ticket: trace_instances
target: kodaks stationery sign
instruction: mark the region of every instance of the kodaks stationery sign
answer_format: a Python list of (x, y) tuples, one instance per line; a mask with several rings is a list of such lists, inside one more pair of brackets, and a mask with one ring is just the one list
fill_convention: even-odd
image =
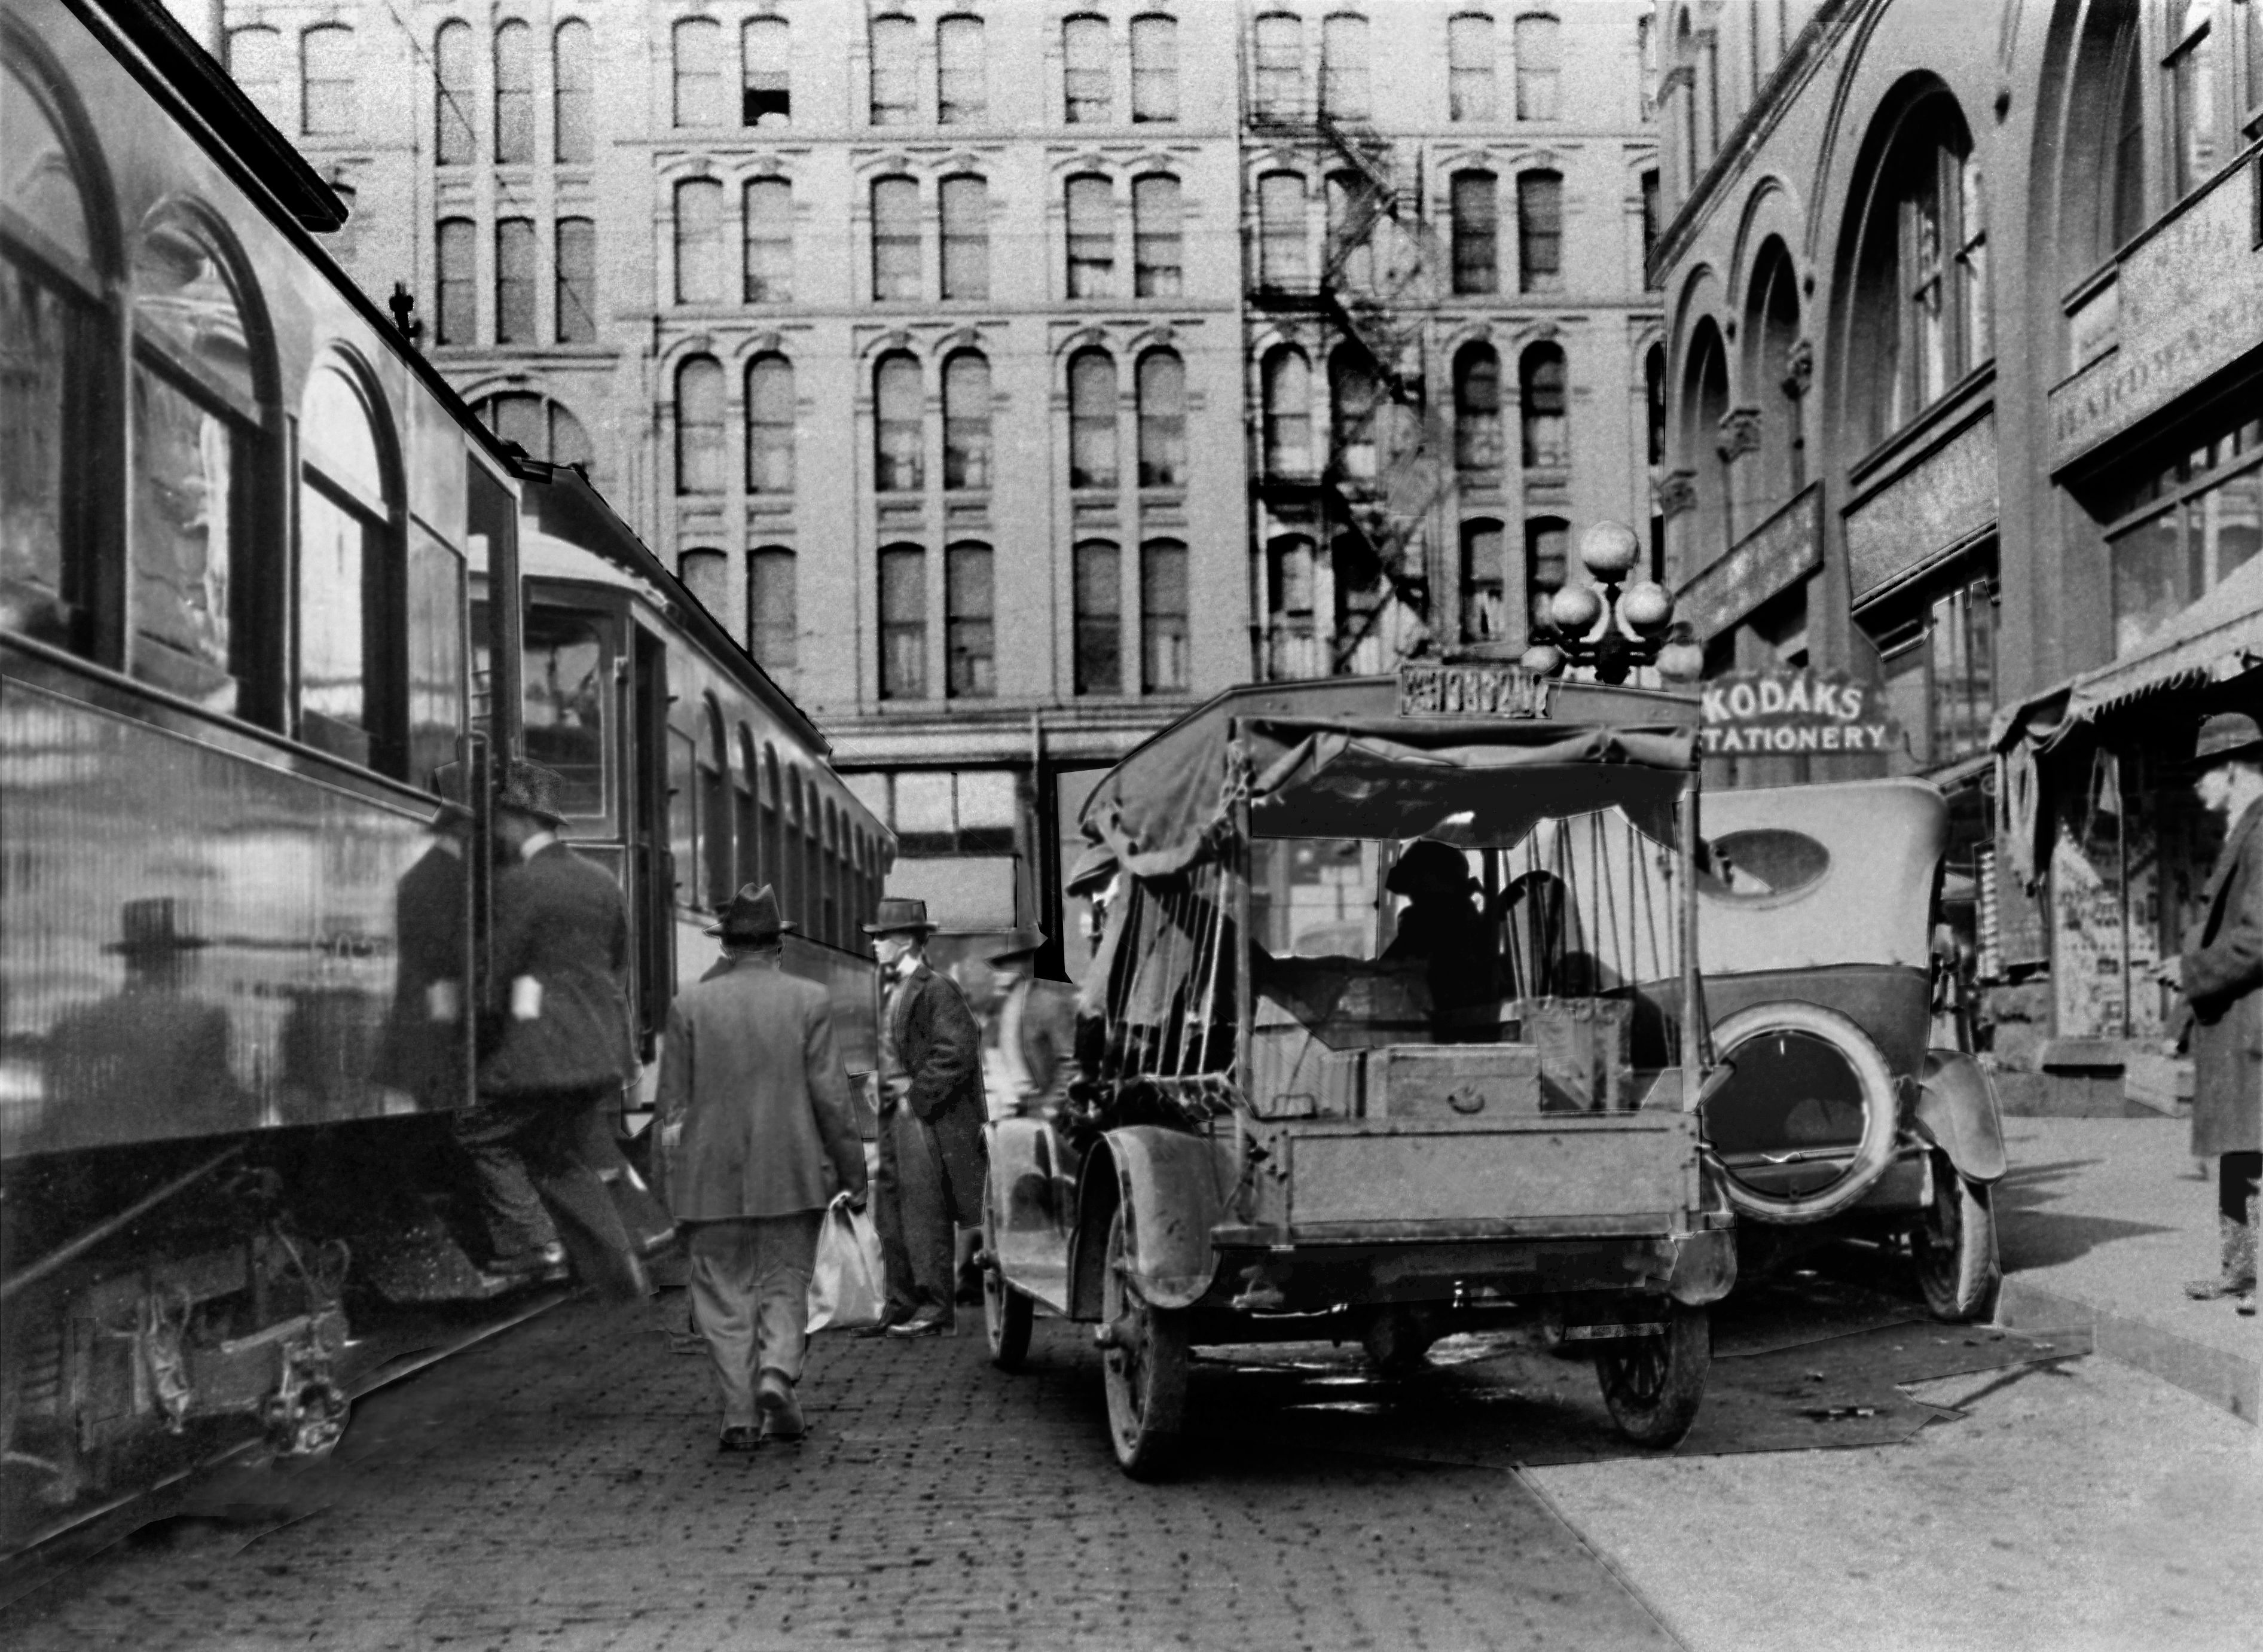
[(1732, 672), (1701, 685), (1703, 751), (1709, 756), (1789, 755), (1823, 752), (1883, 752), (1900, 746), (1900, 731), (1894, 719), (1881, 710), (1876, 692), (1844, 671), (1795, 670)]

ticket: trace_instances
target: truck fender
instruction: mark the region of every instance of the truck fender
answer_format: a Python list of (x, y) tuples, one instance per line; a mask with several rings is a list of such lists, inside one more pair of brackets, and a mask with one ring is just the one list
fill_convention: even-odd
[(1052, 1212), (1051, 1143), (1045, 1140), (1050, 1127), (1038, 1119), (1011, 1118), (987, 1124), (987, 1173), (992, 1192), (984, 1201), (982, 1237), (985, 1250), (995, 1257), (1009, 1282), (1033, 1263), (1042, 1264), (1043, 1253), (1057, 1232)]
[(1079, 1179), (1077, 1221), (1069, 1261), (1072, 1318), (1096, 1318), (1100, 1313), (1101, 1282), (1109, 1226), (1118, 1207), (1126, 1212), (1134, 1284), (1149, 1304), (1162, 1308), (1187, 1308), (1209, 1289), (1218, 1260), (1210, 1234), (1222, 1218), (1237, 1175), (1233, 1144), (1155, 1126), (1133, 1126), (1109, 1132), (1087, 1156)]
[(1987, 1185), (2004, 1177), (2007, 1165), (1999, 1106), (1988, 1075), (1970, 1053), (1945, 1050), (1929, 1050), (1921, 1070), (1912, 1122), (1919, 1134), (1945, 1153), (1959, 1174), (1972, 1181)]
[(1675, 1241), (1667, 1291), (1674, 1301), (1690, 1307), (1714, 1302), (1726, 1296), (1734, 1287), (1739, 1273), (1735, 1229), (1725, 1227), (1697, 1231)]

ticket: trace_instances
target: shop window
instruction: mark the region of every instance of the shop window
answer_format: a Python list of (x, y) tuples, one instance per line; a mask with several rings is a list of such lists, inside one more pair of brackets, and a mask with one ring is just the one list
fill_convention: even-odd
[(875, 368), (876, 489), (883, 493), (918, 491), (923, 484), (923, 430), (921, 373), (916, 359), (900, 351), (883, 357)]
[(1568, 465), (1567, 373), (1564, 351), (1555, 344), (1536, 344), (1527, 349), (1520, 360), (1521, 423), (1522, 436), (1522, 462), (1526, 468), (1561, 468)]
[(1142, 687), (1146, 693), (1184, 693), (1191, 685), (1189, 616), (1189, 549), (1182, 540), (1163, 539), (1147, 541), (1141, 548)]
[(557, 342), (567, 344), (593, 343), (596, 337), (597, 297), (596, 293), (594, 220), (585, 218), (560, 218), (555, 225), (555, 321)]
[(250, 26), (230, 30), (226, 38), (225, 61), (229, 75), (264, 116), (281, 131), (291, 129), (291, 115), (283, 39), (278, 30), (266, 26)]
[(588, 23), (577, 18), (560, 23), (553, 34), (553, 156), (558, 163), (585, 164), (594, 160), (595, 142), (593, 125), (594, 81), (591, 29)]
[(394, 568), (387, 550), (390, 517), (377, 436), (378, 420), (362, 386), (338, 366), (323, 366), (312, 375), (300, 410), (299, 448), (302, 462), (299, 506), (297, 680), (299, 734), (306, 743), (356, 763), (399, 773), (391, 700), (397, 671), (391, 645), (394, 631)]
[(1184, 366), (1179, 355), (1168, 350), (1150, 351), (1140, 359), (1137, 378), (1139, 482), (1141, 488), (1182, 488), (1186, 483), (1186, 409)]
[(1458, 294), (1485, 294), (1498, 291), (1498, 178), (1490, 171), (1467, 170), (1454, 173), (1450, 185), (1452, 277), (1453, 291)]
[(435, 163), (442, 166), (471, 164), (477, 156), (473, 112), (477, 97), (475, 44), (472, 25), (460, 20), (445, 23), (435, 33), (433, 59), (436, 92)]
[(1262, 370), (1263, 453), (1266, 476), (1276, 478), (1308, 478), (1313, 472), (1311, 450), (1310, 371), (1305, 354), (1291, 347), (1281, 346), (1265, 357)]
[(1122, 607), (1119, 547), (1109, 541), (1088, 540), (1074, 547), (1073, 575), (1074, 690), (1080, 695), (1113, 695), (1122, 692)]
[(1378, 475), (1377, 431), (1380, 391), (1373, 369), (1363, 347), (1348, 344), (1338, 349), (1331, 361), (1330, 410), (1334, 426), (1332, 461), (1339, 475), (1348, 483), (1372, 483)]
[(990, 257), (987, 184), (980, 177), (963, 176), (943, 178), (939, 186), (941, 225), (941, 295), (944, 300), (982, 301), (990, 297)]
[(724, 125), (724, 83), (722, 30), (720, 23), (712, 18), (697, 18), (677, 20), (672, 31), (674, 124), (679, 127), (711, 127)]
[(726, 387), (722, 366), (711, 356), (692, 356), (683, 362), (676, 373), (676, 493), (684, 496), (719, 495), (726, 490)]
[(308, 138), (334, 139), (351, 136), (358, 126), (357, 79), (354, 64), (354, 30), (343, 25), (324, 25), (307, 29), (301, 36), (301, 81), (300, 134)]
[(1562, 176), (1552, 171), (1536, 170), (1522, 173), (1517, 179), (1519, 290), (1528, 293), (1560, 292), (1563, 287), (1562, 239)]
[(1366, 120), (1371, 113), (1368, 18), (1353, 13), (1341, 12), (1328, 16), (1322, 22), (1321, 103), (1324, 113), (1337, 120)]
[(1062, 25), (1064, 66), (1064, 113), (1068, 124), (1105, 124), (1112, 120), (1112, 94), (1108, 23), (1103, 17), (1081, 14), (1066, 18)]
[(712, 694), (704, 699), (704, 735), (699, 754), (699, 782), (702, 818), (701, 831), (706, 904), (712, 910), (727, 906), (734, 892), (733, 827), (729, 786), (729, 744), (723, 714)]
[(503, 164), (525, 164), (534, 160), (533, 38), (531, 25), (514, 18), (497, 25), (493, 43), (494, 96), (494, 151), (495, 162)]
[(1497, 119), (1493, 19), (1484, 15), (1464, 14), (1449, 19), (1449, 118), (1455, 122), (1491, 122)]
[(946, 490), (984, 490), (992, 486), (992, 378), (987, 359), (980, 351), (962, 349), (945, 362), (944, 379), (944, 486)]
[(1527, 15), (1515, 20), (1513, 40), (1516, 79), (1516, 118), (1522, 121), (1549, 121), (1558, 119), (1561, 60), (1559, 25), (1556, 18), (1543, 15)]
[(918, 184), (907, 177), (887, 177), (874, 180), (871, 192), (872, 227), (872, 278), (875, 301), (884, 302), (917, 300), (921, 295), (921, 260)]
[(676, 301), (685, 304), (719, 304), (727, 301), (723, 279), (724, 185), (718, 178), (694, 178), (677, 183), (674, 191), (674, 213)]
[(1260, 118), (1291, 119), (1298, 112), (1304, 96), (1302, 24), (1294, 15), (1269, 12), (1254, 20), (1254, 111)]
[(869, 108), (870, 125), (876, 127), (907, 126), (916, 122), (919, 112), (916, 68), (918, 52), (917, 26), (910, 18), (893, 14), (873, 18), (870, 29), (871, 61)]
[(1112, 184), (1104, 177), (1085, 175), (1068, 178), (1066, 186), (1067, 270), (1066, 295), (1072, 299), (1112, 297), (1115, 243)]
[(747, 183), (742, 194), (743, 236), (742, 291), (744, 301), (750, 304), (790, 303), (793, 294), (792, 191), (790, 182), (778, 178), (758, 178)]
[(742, 721), (736, 729), (736, 762), (733, 773), (733, 834), (736, 847), (735, 883), (760, 885), (764, 880), (762, 862), (760, 819), (756, 800), (757, 765), (756, 746), (751, 729)]
[(880, 698), (885, 700), (922, 699), (927, 698), (927, 579), (924, 551), (916, 546), (900, 545), (885, 547), (879, 553), (878, 614), (881, 647)]
[(790, 677), (798, 665), (798, 588), (796, 555), (791, 549), (774, 546), (757, 547), (748, 555), (748, 641), (755, 659), (775, 677)]
[(1183, 244), (1180, 180), (1168, 175), (1154, 174), (1135, 178), (1132, 186), (1135, 295), (1141, 297), (1177, 297), (1182, 291)]
[(745, 406), (747, 430), (747, 491), (751, 495), (789, 496), (794, 489), (796, 407), (793, 366), (784, 356), (771, 351), (756, 358), (747, 368)]
[(536, 245), (534, 224), (530, 219), (502, 219), (496, 223), (495, 293), (496, 340), (497, 344), (525, 344), (536, 342)]
[(987, 545), (965, 543), (951, 546), (946, 552), (945, 593), (946, 692), (951, 698), (988, 698), (995, 693), (995, 653), (994, 554)]
[(1528, 614), (1533, 612), (1537, 600), (1563, 588), (1568, 573), (1569, 525), (1563, 518), (1552, 517), (1530, 518), (1524, 525), (1525, 608)]
[(2108, 535), (2116, 655), (2137, 652), (2185, 609), (2254, 562), (2263, 545), (2263, 419), (2248, 419), (2189, 449), (2167, 465), (2156, 465), (2121, 489), (2108, 508), (2115, 513)]
[(1266, 634), (1264, 671), (1269, 679), (1302, 679), (1321, 675), (1315, 619), (1315, 587), (1312, 540), (1304, 535), (1289, 535), (1276, 539), (1268, 546), (1264, 557)]
[(782, 127), (792, 123), (791, 31), (788, 20), (776, 17), (759, 17), (746, 20), (741, 30), (742, 83), (741, 93), (741, 125), (746, 127)]
[(1134, 123), (1175, 121), (1178, 117), (1178, 86), (1175, 23), (1170, 17), (1150, 14), (1133, 18), (1130, 26), (1132, 114)]
[(1070, 481), (1072, 488), (1112, 489), (1117, 485), (1117, 376), (1114, 360), (1103, 351), (1088, 350), (1078, 352), (1069, 363)]
[(937, 118), (941, 125), (980, 125), (987, 118), (984, 25), (979, 18), (955, 15), (944, 18), (936, 25)]
[(1985, 753), (1995, 703), (1997, 586), (1992, 572), (1923, 596), (1913, 612), (1905, 608), (1898, 621), (1863, 620), (1877, 645), (1883, 673), (1885, 706), (1904, 730), (1910, 757), (1919, 769), (1929, 769)]
[(1259, 232), (1259, 278), (1262, 287), (1282, 292), (1301, 291), (1309, 284), (1305, 181), (1301, 175), (1291, 172), (1270, 172), (1258, 179)]
[(1504, 539), (1500, 521), (1481, 519), (1464, 524), (1461, 531), (1460, 570), (1462, 633), (1464, 641), (1476, 642), (1501, 640), (1507, 634), (1503, 604)]

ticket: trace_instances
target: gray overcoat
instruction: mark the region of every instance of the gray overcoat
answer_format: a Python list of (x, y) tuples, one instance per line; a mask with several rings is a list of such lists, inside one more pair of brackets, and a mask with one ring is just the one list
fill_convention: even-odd
[(2196, 1156), (2213, 1157), (2263, 1146), (2263, 803), (2252, 804), (2232, 826), (2210, 879), (2205, 920), (2196, 927), (2180, 960), (2180, 983), (2195, 1016), (2190, 1043), (2195, 1068), (2192, 1151)]

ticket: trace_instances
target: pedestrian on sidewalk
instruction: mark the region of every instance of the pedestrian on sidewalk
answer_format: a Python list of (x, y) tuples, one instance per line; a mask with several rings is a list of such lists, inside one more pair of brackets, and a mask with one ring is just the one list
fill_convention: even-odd
[[(558, 839), (563, 779), (545, 766), (513, 758), (493, 801), (494, 831), (504, 860), (493, 886), (494, 929), (483, 1006), (476, 1110), (458, 1133), (477, 1168), (495, 1250), (504, 1263), (531, 1256), (545, 1267), (543, 1210), (581, 1277), (611, 1300), (638, 1300), (651, 1293), (641, 1260), (600, 1171), (613, 1155), (606, 1112), (639, 1071), (625, 982), (629, 925), (625, 902), (613, 877)], [(539, 1200), (526, 1206), (522, 1166)]]
[(864, 925), (889, 987), (880, 1031), (882, 1084), (874, 1219), (882, 1243), (889, 1302), (882, 1323), (869, 1333), (908, 1338), (943, 1334), (954, 1328), (958, 1231), (979, 1223), (984, 1167), (984, 1098), (980, 1025), (956, 983), (929, 967), (925, 951), (933, 929), (922, 900), (883, 898), (875, 921)]
[(672, 1214), (686, 1232), (692, 1314), (714, 1365), (722, 1405), (720, 1448), (731, 1452), (803, 1438), (806, 1429), (796, 1391), (805, 1368), (809, 1291), (823, 1214), (837, 1189), (861, 1209), (866, 1196), (864, 1161), (826, 989), (783, 972), (782, 940), (787, 928), (770, 886), (742, 886), (711, 933), (722, 940), (726, 967), (678, 995), (670, 1011), (660, 1072), (656, 1120)]
[(1074, 1000), (1067, 989), (1035, 978), (1036, 960), (1047, 938), (1038, 929), (1016, 929), (987, 960), (1002, 985), (995, 1008), (983, 1027), (985, 1081), (990, 1118), (1045, 1117), (1053, 1110), (1067, 1076), (1067, 1053), (1074, 1032), (1066, 1012)]
[(2263, 1171), (2263, 729), (2245, 714), (2219, 714), (2203, 722), (2195, 743), (2196, 791), (2203, 807), (2223, 816), (2228, 831), (2207, 890), (2205, 917), (2190, 936), (2172, 975), (2193, 1009), (2191, 1044), (2195, 1072), (2193, 1153), (2218, 1160), (2221, 1263), (2218, 1275), (2187, 1283), (2187, 1294), (2203, 1301), (2231, 1297), (2243, 1315), (2255, 1313), (2259, 1170)]

